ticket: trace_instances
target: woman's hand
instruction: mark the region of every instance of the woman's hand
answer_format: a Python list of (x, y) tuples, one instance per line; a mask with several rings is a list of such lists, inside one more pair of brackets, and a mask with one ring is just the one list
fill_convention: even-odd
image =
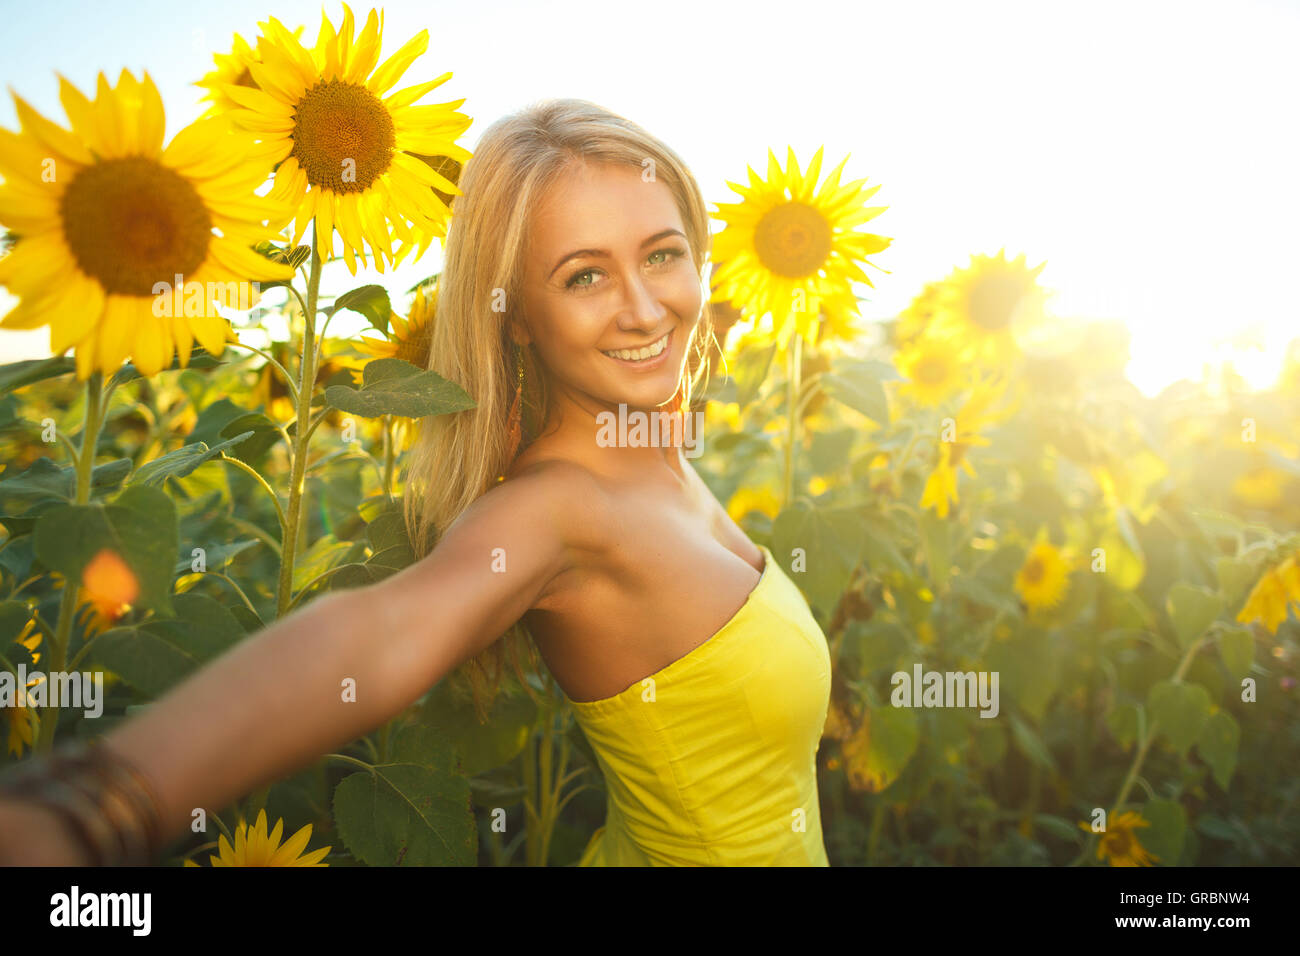
[(91, 866), (91, 861), (88, 853), (59, 814), (43, 805), (5, 796), (0, 798), (0, 866)]

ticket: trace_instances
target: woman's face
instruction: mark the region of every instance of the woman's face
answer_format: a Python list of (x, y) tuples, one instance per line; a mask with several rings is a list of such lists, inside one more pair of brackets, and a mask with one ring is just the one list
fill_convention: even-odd
[(703, 289), (671, 190), (659, 181), (643, 181), (640, 168), (611, 164), (575, 165), (549, 192), (532, 216), (524, 282), (524, 316), (529, 336), (557, 391), (577, 399), (587, 396), (605, 405), (649, 409), (667, 402), (676, 392), (703, 303)]

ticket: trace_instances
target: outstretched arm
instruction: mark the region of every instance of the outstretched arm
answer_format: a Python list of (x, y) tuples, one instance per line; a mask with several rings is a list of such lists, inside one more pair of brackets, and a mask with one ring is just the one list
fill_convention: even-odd
[[(366, 587), (327, 594), (234, 647), (106, 736), (106, 746), (130, 762), (148, 778), (158, 794), (164, 831), (169, 839), (187, 830), (194, 808), (220, 809), (261, 786), (283, 778), (395, 717), (461, 662), (483, 651), (528, 610), (569, 561), (563, 489), (553, 474), (542, 473), (510, 481), (480, 498), (447, 530), (429, 556), (387, 579)], [(4, 863), (85, 862), (48, 858), (67, 843), (66, 834), (56, 831), (47, 811), (26, 803), (0, 802), (0, 861)], [(346, 679), (354, 681), (355, 701), (344, 697)], [(41, 819), (48, 845), (37, 846)]]

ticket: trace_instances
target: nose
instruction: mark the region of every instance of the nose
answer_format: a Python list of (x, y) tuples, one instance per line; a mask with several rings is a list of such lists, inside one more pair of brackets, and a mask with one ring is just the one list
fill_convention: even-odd
[(652, 289), (636, 271), (626, 274), (624, 282), (625, 293), (623, 307), (619, 313), (617, 323), (620, 330), (630, 332), (639, 331), (652, 332), (662, 327), (668, 311), (659, 300)]

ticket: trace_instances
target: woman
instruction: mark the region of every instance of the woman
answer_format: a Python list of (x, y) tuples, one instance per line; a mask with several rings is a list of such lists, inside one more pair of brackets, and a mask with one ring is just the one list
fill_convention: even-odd
[[(143, 807), (156, 800), (157, 826), (150, 829), (148, 813), (122, 814), (119, 829), (155, 851), (184, 832), (196, 808), (220, 808), (384, 724), (464, 661), (500, 654), (500, 636), (522, 620), (594, 747), (607, 783), (607, 818), (581, 856), (584, 865), (825, 865), (814, 760), (829, 701), (830, 663), (826, 642), (801, 595), (768, 551), (747, 539), (685, 460), (680, 441), (608, 441), (607, 416), (687, 409), (708, 334), (706, 272), (710, 236), (705, 202), (694, 178), (673, 151), (627, 120), (582, 100), (539, 103), (490, 127), (465, 168), (447, 241), (431, 350), (431, 367), (467, 388), (479, 404), (471, 411), (426, 420), (410, 462), (405, 504), (418, 562), (368, 588), (329, 593), (238, 646), (105, 737), (97, 757)], [(92, 858), (67, 823), (34, 800), (0, 796), (0, 852), (8, 863), (87, 863)], [(536, 436), (518, 450), (521, 407), (529, 401), (542, 412)], [(355, 700), (339, 693), (351, 677)]]

